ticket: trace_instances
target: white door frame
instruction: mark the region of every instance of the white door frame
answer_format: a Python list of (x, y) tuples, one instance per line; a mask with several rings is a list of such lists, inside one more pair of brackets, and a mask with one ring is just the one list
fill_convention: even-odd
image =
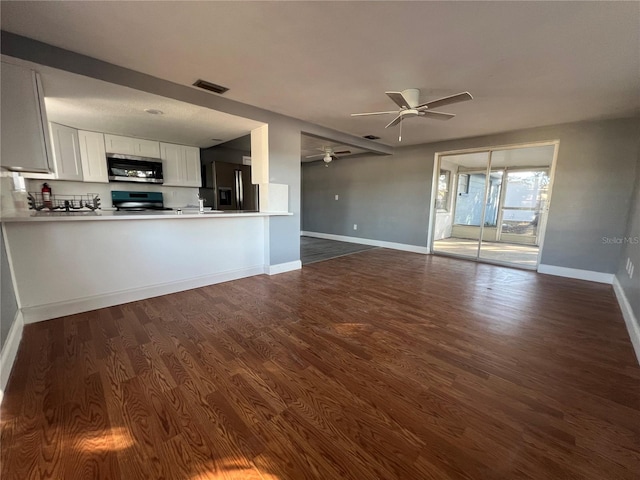
[[(560, 140), (555, 140), (491, 146), (436, 152), (434, 156), (432, 187), (429, 214), (429, 220), (427, 232), (427, 249), (430, 254), (434, 253), (433, 245), (434, 241), (433, 239), (435, 227), (435, 207), (437, 194), (440, 164), (441, 157), (449, 155), (476, 153), (490, 153), (497, 150), (517, 149), (544, 146), (554, 146), (554, 151), (551, 165), (549, 169), (549, 186), (546, 203), (542, 210), (542, 220), (539, 226), (540, 237), (539, 242), (539, 249), (536, 268), (540, 263), (541, 255), (543, 250), (546, 233), (547, 218), (552, 197)], [(493, 263), (502, 264), (502, 262), (492, 261), (485, 263)], [(509, 264), (505, 263), (503, 265), (514, 266), (514, 264)]]

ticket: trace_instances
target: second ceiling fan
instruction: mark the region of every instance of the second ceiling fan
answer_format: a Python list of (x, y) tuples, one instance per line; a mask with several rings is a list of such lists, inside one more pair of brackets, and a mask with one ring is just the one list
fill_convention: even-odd
[[(474, 99), (469, 92), (464, 92), (434, 100), (420, 104), (420, 89), (407, 89), (400, 92), (389, 91), (385, 92), (400, 108), (400, 110), (362, 113), (355, 113), (350, 116), (368, 116), (375, 115), (396, 114), (396, 117), (384, 127), (387, 128), (400, 124), (401, 129), (403, 119), (414, 117), (420, 117), (439, 120), (449, 120), (456, 116), (454, 114), (436, 111), (432, 109), (443, 106), (466, 101)], [(401, 141), (401, 131), (400, 133), (399, 141)]]
[(340, 158), (337, 155), (347, 155), (352, 152), (348, 150), (336, 151), (335, 152), (334, 147), (326, 146), (328, 147), (316, 148), (324, 153), (305, 156), (309, 159), (312, 158), (323, 157), (323, 161), (324, 161), (327, 167), (332, 160)]

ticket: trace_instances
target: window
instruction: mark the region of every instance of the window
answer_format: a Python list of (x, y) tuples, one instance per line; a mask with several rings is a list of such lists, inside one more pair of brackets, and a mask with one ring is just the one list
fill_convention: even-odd
[(449, 202), (450, 194), (449, 190), (451, 173), (450, 171), (441, 169), (440, 172), (438, 184), (438, 189), (436, 203), (436, 209), (440, 210), (449, 211)]
[(469, 193), (469, 174), (460, 174), (458, 177), (458, 194), (465, 194), (465, 195)]

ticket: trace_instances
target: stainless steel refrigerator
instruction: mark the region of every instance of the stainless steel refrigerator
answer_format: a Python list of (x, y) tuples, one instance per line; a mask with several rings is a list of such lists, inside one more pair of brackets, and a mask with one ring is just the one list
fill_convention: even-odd
[(203, 165), (203, 186), (200, 190), (200, 195), (205, 201), (205, 207), (211, 207), (217, 210), (235, 210), (258, 211), (258, 186), (251, 183), (251, 167), (246, 165), (215, 161), (210, 164)]

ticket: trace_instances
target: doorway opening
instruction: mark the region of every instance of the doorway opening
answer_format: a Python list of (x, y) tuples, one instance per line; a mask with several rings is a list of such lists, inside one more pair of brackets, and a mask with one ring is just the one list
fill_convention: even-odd
[(436, 154), (431, 222), (429, 233), (429, 244), (432, 253), (459, 257), (480, 261), (532, 269), (537, 269), (542, 247), (550, 202), (554, 168), (559, 143), (554, 141), (545, 143), (440, 153)]

